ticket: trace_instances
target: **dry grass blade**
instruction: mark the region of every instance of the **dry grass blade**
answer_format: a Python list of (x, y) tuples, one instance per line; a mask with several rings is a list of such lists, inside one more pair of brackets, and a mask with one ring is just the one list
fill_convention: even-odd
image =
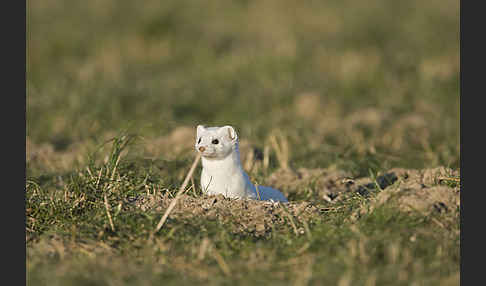
[(100, 168), (100, 169), (97, 180), (95, 186), (95, 188), (98, 188), (100, 182), (103, 169), (104, 168)]
[(267, 144), (264, 146), (263, 155), (263, 167), (265, 171), (267, 171), (269, 166), (269, 158), (270, 148)]
[(445, 180), (447, 181), (451, 181), (460, 182), (460, 178), (454, 177), (439, 177), (439, 179), (438, 177), (439, 181)]
[[(289, 167), (289, 148), (287, 139), (279, 132), (277, 134), (279, 138), (279, 140), (277, 140), (277, 136), (272, 134), (269, 139), (271, 144), (274, 149), (281, 168), (286, 169), (290, 168)], [(279, 143), (280, 140), (280, 145)]]
[(257, 191), (258, 200), (262, 201), (261, 200), (261, 196), (260, 195), (258, 183), (255, 183), (256, 193)]
[(221, 256), (214, 248), (212, 252), (213, 256), (223, 272), (226, 276), (230, 276), (231, 272), (230, 273), (230, 269), (226, 262), (224, 260), (222, 256)]
[(201, 243), (198, 255), (198, 261), (200, 261), (204, 259), (207, 251), (210, 244), (210, 242), (208, 238), (204, 238)]
[(89, 167), (88, 165), (86, 168), (86, 169), (92, 180), (94, 177), (95, 176), (93, 176)]
[(201, 155), (198, 153), (181, 187), (177, 193), (175, 197), (171, 202), (169, 206), (161, 219), (158, 224), (153, 234), (157, 233), (160, 230), (167, 219), (171, 211), (172, 211), (176, 204), (178, 199), (185, 189), (188, 183), (190, 178), (191, 178), (194, 171), (200, 159)]
[(191, 175), (191, 184), (194, 195), (197, 196), (196, 189), (194, 181), (194, 179)]
[(344, 208), (344, 206), (339, 206), (335, 207), (330, 207), (322, 208), (321, 207), (320, 212), (338, 212), (336, 211), (340, 210)]
[(118, 156), (118, 157), (115, 163), (110, 179), (110, 181), (113, 181), (116, 171), (116, 170), (121, 158), (121, 156)]
[(251, 172), (251, 170), (254, 164), (254, 152), (252, 151), (250, 151), (247, 156), (247, 158), (245, 162), (244, 168), (246, 171)]
[(109, 206), (106, 194), (104, 194), (104, 202), (107, 215), (109, 220), (110, 226), (112, 231), (115, 232), (115, 229), (110, 212), (109, 210)]

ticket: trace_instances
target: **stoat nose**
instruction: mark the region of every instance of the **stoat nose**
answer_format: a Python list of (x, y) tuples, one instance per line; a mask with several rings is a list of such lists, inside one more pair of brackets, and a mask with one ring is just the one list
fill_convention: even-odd
[(204, 152), (205, 151), (205, 147), (201, 146), (200, 148), (199, 146), (199, 150), (200, 152)]

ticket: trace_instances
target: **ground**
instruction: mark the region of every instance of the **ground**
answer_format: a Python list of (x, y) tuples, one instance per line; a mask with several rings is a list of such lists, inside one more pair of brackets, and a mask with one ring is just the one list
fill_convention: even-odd
[[(267, 1), (145, 1), (143, 6), (127, 1), (85, 1), (81, 4), (54, 0), (27, 3), (26, 210), (27, 285), (145, 285), (164, 284), (255, 285), (459, 285), (460, 248), (459, 1), (358, 2), (354, 1), (323, 2)], [(160, 231), (153, 232), (180, 187), (194, 159), (195, 130), (197, 125), (233, 125), (239, 134), (242, 163), (253, 182), (278, 188), (289, 198), (289, 204), (227, 199), (221, 196), (204, 196), (198, 186), (200, 165)]]

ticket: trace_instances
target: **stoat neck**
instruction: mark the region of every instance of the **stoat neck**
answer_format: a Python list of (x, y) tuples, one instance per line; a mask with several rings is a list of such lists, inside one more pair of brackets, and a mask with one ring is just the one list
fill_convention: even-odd
[(235, 144), (232, 151), (229, 155), (222, 159), (213, 159), (202, 157), (201, 160), (203, 168), (209, 172), (219, 170), (225, 170), (230, 172), (234, 172), (242, 170), (240, 159), (240, 156), (238, 144)]

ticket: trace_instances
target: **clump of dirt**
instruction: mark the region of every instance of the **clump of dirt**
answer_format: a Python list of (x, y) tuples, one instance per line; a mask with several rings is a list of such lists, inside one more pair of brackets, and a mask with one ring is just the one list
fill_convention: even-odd
[(371, 211), (377, 206), (388, 205), (395, 206), (400, 210), (406, 212), (418, 212), (424, 215), (429, 215), (432, 213), (446, 213), (455, 214), (459, 213), (460, 197), (459, 172), (445, 167), (438, 167), (438, 168), (418, 170), (399, 169), (401, 168), (392, 169), (387, 172), (388, 176), (394, 176), (396, 182), (389, 187), (381, 190), (370, 200), (370, 204), (365, 208), (360, 209), (352, 216), (359, 217)]
[[(306, 226), (312, 222), (312, 217), (319, 214), (319, 208), (311, 203), (305, 202), (294, 202), (283, 205), (279, 203), (246, 199), (229, 199), (221, 195), (213, 196), (204, 196), (196, 198), (186, 195), (182, 195), (170, 215), (170, 218), (182, 219), (184, 220), (204, 217), (210, 220), (216, 220), (229, 226), (230, 231), (236, 234), (250, 234), (258, 237), (268, 235), (274, 227), (286, 225), (292, 228), (297, 235), (304, 234)], [(161, 213), (165, 211), (172, 200), (167, 193), (164, 195), (146, 195), (137, 199), (135, 205), (145, 211), (153, 210)]]
[(305, 192), (310, 189), (318, 199), (328, 202), (335, 201), (342, 193), (351, 191), (355, 181), (350, 180), (351, 174), (347, 172), (339, 170), (317, 169), (312, 169), (300, 168), (296, 170), (288, 169), (282, 169), (278, 170), (269, 176), (265, 183), (269, 186), (279, 189), (287, 196), (301, 192)]
[[(372, 194), (377, 194), (377, 199), (384, 200), (393, 192), (409, 194), (403, 198), (403, 203), (399, 206), (409, 205), (416, 206), (421, 210), (427, 209), (426, 204), (441, 203), (436, 198), (443, 197), (444, 204), (448, 205), (448, 208), (453, 208), (453, 205), (459, 204), (459, 172), (445, 167), (432, 168), (434, 169), (415, 170), (396, 168), (380, 173), (374, 178), (367, 177), (359, 178), (353, 178), (350, 173), (338, 170), (316, 169), (309, 169), (301, 168), (295, 171), (290, 169), (282, 169), (275, 172), (266, 180), (266, 184), (279, 189), (287, 196), (304, 191), (310, 191), (314, 193), (313, 197), (330, 203), (339, 201), (346, 196), (343, 194), (356, 193), (364, 197), (368, 197)], [(447, 191), (435, 195), (432, 193), (447, 189)], [(444, 184), (451, 181), (454, 187)], [(416, 197), (415, 201), (411, 198)]]
[(325, 169), (312, 169), (300, 168), (296, 170), (288, 169), (281, 169), (275, 172), (267, 179), (266, 184), (281, 190), (285, 195), (290, 196), (298, 195), (303, 192), (312, 192), (312, 198), (318, 201), (324, 201), (330, 203), (335, 203), (344, 199), (346, 194), (354, 193), (358, 193), (362, 196), (367, 197), (372, 192), (376, 190), (378, 185), (382, 190), (393, 184), (397, 179), (397, 175), (393, 172), (384, 173), (376, 177), (376, 182), (372, 179), (368, 177), (358, 178), (353, 178), (352, 174), (341, 170)]
[(349, 173), (342, 171), (319, 169), (306, 169), (302, 168), (295, 171), (289, 169), (276, 171), (267, 180), (267, 184), (280, 189), (287, 196), (305, 191), (313, 192), (313, 203), (319, 204), (327, 202), (333, 204), (347, 199), (349, 195), (357, 194), (367, 199), (367, 203), (362, 205), (351, 215), (351, 219), (356, 219), (370, 212), (378, 206), (385, 205), (395, 206), (401, 211), (409, 213), (413, 212), (428, 215), (435, 213), (457, 215), (459, 211), (460, 197), (459, 171), (443, 167), (419, 170), (397, 168), (392, 169), (377, 174), (376, 178), (365, 177), (361, 178), (353, 178)]

